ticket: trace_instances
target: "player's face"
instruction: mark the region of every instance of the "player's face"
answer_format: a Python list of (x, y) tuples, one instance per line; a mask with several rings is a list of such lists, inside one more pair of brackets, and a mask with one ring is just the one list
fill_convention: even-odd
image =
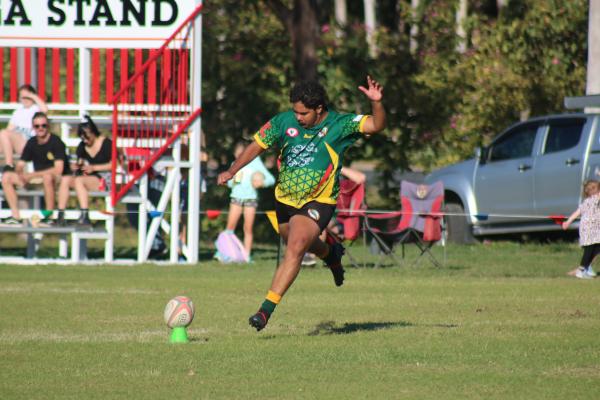
[(44, 138), (48, 136), (49, 134), (49, 130), (48, 121), (46, 118), (42, 117), (37, 117), (39, 118), (35, 118), (32, 122), (32, 125), (37, 137), (40, 138)]
[(319, 106), (315, 109), (307, 108), (303, 103), (299, 101), (294, 103), (292, 108), (296, 119), (301, 126), (305, 128), (309, 128), (317, 124), (320, 120), (321, 115), (323, 111), (323, 107)]

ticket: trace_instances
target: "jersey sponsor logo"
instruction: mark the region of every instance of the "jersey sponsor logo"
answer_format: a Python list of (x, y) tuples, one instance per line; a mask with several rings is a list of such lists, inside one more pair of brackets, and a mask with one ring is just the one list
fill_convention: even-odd
[(298, 129), (291, 127), (286, 130), (286, 135), (290, 137), (296, 137), (299, 133)]
[(307, 210), (309, 217), (318, 222), (320, 218), (320, 213), (315, 209), (310, 208), (310, 209)]
[(324, 127), (318, 134), (318, 138), (319, 137), (321, 138), (326, 136), (328, 131), (328, 127)]
[(312, 139), (314, 136), (315, 135), (304, 134), (304, 139)]

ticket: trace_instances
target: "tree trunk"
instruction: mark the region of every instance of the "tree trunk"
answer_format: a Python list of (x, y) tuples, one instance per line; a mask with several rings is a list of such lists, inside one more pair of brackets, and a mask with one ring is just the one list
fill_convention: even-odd
[(417, 37), (419, 33), (419, 14), (420, 0), (411, 0), (412, 19), (411, 23), (410, 36), (410, 41), (409, 46), (411, 54), (415, 54), (418, 48), (418, 42)]
[(292, 11), (280, 0), (266, 0), (266, 4), (271, 8), (286, 28), (290, 33), (292, 45), (292, 57), (297, 80), (318, 80), (317, 68), (318, 62), (316, 51), (319, 30), (316, 11), (316, 4), (314, 0), (294, 0)]
[(347, 7), (346, 0), (335, 0), (335, 18), (337, 23), (340, 27), (345, 28), (347, 25)]
[(467, 46), (467, 35), (465, 27), (465, 22), (467, 17), (468, 9), (468, 0), (460, 0), (458, 8), (456, 14), (456, 27), (457, 43), (456, 50), (462, 54), (466, 52)]
[(377, 54), (377, 49), (375, 41), (376, 22), (375, 13), (375, 0), (363, 0), (364, 7), (365, 21), (365, 26), (366, 38), (369, 50), (369, 55), (373, 58), (375, 58)]
[(600, 0), (590, 0), (589, 3), (588, 42), (588, 54), (587, 75), (586, 94), (600, 94)]

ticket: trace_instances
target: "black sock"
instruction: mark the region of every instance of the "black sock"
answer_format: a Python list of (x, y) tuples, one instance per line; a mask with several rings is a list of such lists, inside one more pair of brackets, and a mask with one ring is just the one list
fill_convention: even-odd
[(330, 266), (332, 264), (336, 261), (334, 257), (333, 248), (333, 246), (332, 245), (328, 245), (328, 252), (326, 256), (322, 258), (326, 265)]

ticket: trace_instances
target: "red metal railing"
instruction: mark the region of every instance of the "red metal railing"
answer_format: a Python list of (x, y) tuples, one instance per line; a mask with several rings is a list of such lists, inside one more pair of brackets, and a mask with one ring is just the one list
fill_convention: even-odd
[[(169, 151), (172, 144), (200, 115), (201, 109), (192, 110), (191, 103), (190, 49), (194, 40), (193, 25), (202, 10), (201, 4), (194, 11), (165, 43), (157, 50), (152, 50), (146, 62), (142, 64), (142, 56), (135, 54), (134, 59), (135, 73), (127, 80), (122, 80), (121, 89), (112, 97), (113, 111), (113, 123), (112, 176), (111, 195), (113, 206), (128, 192), (138, 179), (150, 170), (155, 162)], [(128, 68), (128, 57), (121, 57), (121, 70)]]
[[(0, 48), (0, 103), (18, 102), (18, 87), (22, 84), (30, 84), (34, 83), (40, 97), (45, 101), (57, 104), (77, 104), (79, 100), (79, 69), (80, 63), (78, 50), (70, 48), (22, 48), (23, 56), (19, 57), (17, 48)], [(133, 73), (141, 68), (145, 60), (152, 58), (157, 51), (152, 49), (105, 49), (95, 48), (89, 50), (91, 55), (89, 88), (90, 92), (89, 104), (94, 105), (112, 103), (112, 97), (116, 87), (122, 87)], [(139, 79), (136, 91), (135, 103), (156, 103), (156, 95), (150, 90), (144, 92), (144, 81)], [(19, 71), (23, 71), (22, 79), (19, 83)], [(148, 82), (149, 88), (156, 87)]]

